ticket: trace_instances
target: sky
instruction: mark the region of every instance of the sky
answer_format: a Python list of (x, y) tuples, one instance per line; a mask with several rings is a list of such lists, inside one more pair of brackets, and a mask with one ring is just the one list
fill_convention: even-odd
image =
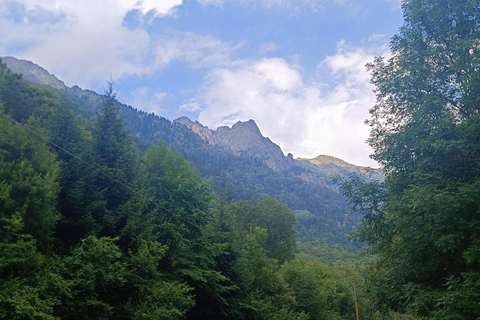
[(376, 57), (389, 55), (389, 41), (403, 23), (399, 0), (97, 0), (0, 0), (0, 56), (10, 56), (31, 61), (48, 70), (70, 87), (74, 85), (101, 93), (110, 79), (114, 81), (121, 102), (172, 120), (185, 116), (212, 129), (225, 125), (230, 126), (239, 121), (255, 120), (262, 134), (280, 146), (285, 154), (292, 153), (294, 157), (312, 158), (324, 153), (357, 165), (378, 166), (369, 156), (373, 150), (365, 143), (370, 129), (363, 121), (369, 117), (368, 111), (375, 103), (374, 87), (369, 83), (370, 76), (365, 65)]

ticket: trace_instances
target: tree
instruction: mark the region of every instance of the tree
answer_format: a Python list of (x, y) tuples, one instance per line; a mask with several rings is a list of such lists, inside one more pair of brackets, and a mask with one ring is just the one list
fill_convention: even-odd
[(99, 234), (103, 236), (110, 236), (115, 237), (125, 224), (125, 220), (115, 213), (121, 205), (125, 204), (132, 195), (130, 188), (135, 188), (138, 159), (138, 150), (134, 144), (130, 132), (124, 127), (122, 119), (119, 114), (119, 104), (116, 98), (116, 94), (113, 88), (113, 84), (109, 82), (93, 128), (93, 146), (95, 157), (95, 162), (98, 168), (97, 178), (91, 192), (96, 193), (97, 199), (90, 204), (89, 209), (93, 218), (98, 224)]
[(305, 312), (309, 315), (311, 320), (336, 319), (353, 319), (354, 315), (354, 300), (351, 294), (352, 289), (347, 286), (346, 279), (335, 279), (331, 268), (316, 262), (308, 262), (297, 260), (286, 262), (282, 267), (281, 272), (287, 283), (291, 286), (294, 291), (297, 304), (297, 309)]
[(259, 201), (238, 201), (227, 206), (227, 210), (234, 216), (239, 229), (243, 231), (242, 236), (248, 233), (252, 233), (253, 229), (258, 226), (267, 230), (268, 234), (266, 241), (266, 252), (268, 257), (278, 260), (281, 265), (286, 261), (293, 259), (296, 252), (296, 243), (294, 237), (294, 226), (296, 221), (295, 214), (286, 206), (271, 198), (266, 197)]
[(386, 176), (384, 184), (364, 184), (354, 180), (344, 185), (343, 189), (353, 205), (366, 214), (357, 234), (359, 239), (369, 243), (374, 256), (367, 275), (373, 299), (378, 305), (398, 311), (407, 311), (417, 315), (434, 319), (472, 319), (480, 316), (480, 239), (480, 163), (477, 158), (480, 151), (480, 72), (480, 3), (476, 1), (426, 0), (408, 0), (403, 2), (404, 24), (391, 41), (392, 58), (378, 58), (369, 66), (378, 101), (370, 111), (372, 117), (368, 122), (371, 127), (369, 143), (374, 149), (373, 158), (383, 165)]
[(21, 234), (30, 236), (37, 242), (37, 246), (44, 251), (51, 245), (54, 228), (59, 217), (59, 213), (56, 209), (56, 199), (59, 189), (58, 180), (60, 172), (60, 167), (56, 157), (43, 142), (33, 137), (31, 133), (0, 115), (0, 179), (1, 183), (0, 194), (0, 239), (7, 242)]
[(52, 315), (52, 309), (58, 301), (51, 293), (56, 285), (61, 283), (51, 271), (54, 266), (54, 260), (47, 257), (53, 245), (53, 233), (59, 214), (56, 208), (56, 199), (59, 191), (58, 180), (60, 172), (60, 166), (55, 156), (44, 143), (34, 136), (24, 128), (5, 118), (2, 112), (0, 118), (0, 279), (0, 318), (11, 319), (55, 319)]
[(223, 303), (221, 295), (225, 289), (227, 278), (217, 270), (215, 258), (223, 251), (223, 245), (216, 241), (216, 236), (205, 230), (213, 218), (211, 208), (212, 195), (209, 186), (203, 180), (192, 164), (186, 161), (181, 154), (159, 142), (158, 146), (152, 146), (145, 152), (139, 167), (139, 182), (141, 195), (135, 195), (117, 212), (126, 217), (126, 227), (122, 230), (119, 242), (124, 251), (137, 252), (144, 241), (164, 244), (164, 256), (158, 261), (157, 269), (166, 275), (166, 279), (183, 283), (195, 299), (194, 307), (189, 310), (187, 316), (196, 319), (209, 319), (218, 315)]

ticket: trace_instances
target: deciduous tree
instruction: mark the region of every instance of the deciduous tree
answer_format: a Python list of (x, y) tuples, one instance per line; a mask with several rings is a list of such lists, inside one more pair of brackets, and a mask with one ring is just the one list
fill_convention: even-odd
[(343, 188), (353, 204), (366, 214), (358, 234), (359, 239), (369, 243), (376, 257), (371, 265), (368, 277), (374, 300), (381, 306), (434, 319), (472, 319), (480, 316), (480, 253), (480, 197), (480, 163), (478, 159), (480, 144), (479, 90), (480, 86), (480, 1), (425, 0), (405, 0), (403, 6), (405, 23), (391, 42), (392, 58), (377, 58), (369, 67), (378, 101), (371, 110), (369, 143), (374, 149), (373, 158), (383, 165), (387, 177), (383, 185), (364, 185), (354, 181), (346, 184)]

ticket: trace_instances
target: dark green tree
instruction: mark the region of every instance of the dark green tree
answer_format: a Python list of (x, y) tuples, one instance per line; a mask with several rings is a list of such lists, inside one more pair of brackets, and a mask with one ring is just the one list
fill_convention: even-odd
[(94, 163), (98, 170), (96, 174), (97, 178), (91, 191), (96, 194), (97, 200), (92, 202), (88, 209), (90, 214), (97, 225), (100, 235), (107, 236), (117, 236), (119, 231), (125, 226), (125, 218), (117, 214), (118, 208), (125, 203), (132, 195), (131, 189), (135, 189), (136, 173), (138, 162), (138, 150), (134, 144), (132, 136), (124, 126), (119, 110), (120, 107), (112, 83), (108, 83), (103, 99), (103, 103), (99, 106), (99, 113), (95, 121), (92, 132), (93, 137)]
[(476, 1), (426, 0), (408, 0), (403, 2), (404, 24), (391, 43), (392, 58), (378, 58), (368, 66), (376, 89), (377, 103), (371, 110), (371, 134), (369, 142), (374, 149), (373, 158), (383, 165), (387, 177), (383, 184), (364, 184), (355, 179), (344, 185), (343, 189), (354, 205), (366, 215), (357, 235), (359, 239), (368, 243), (374, 256), (367, 277), (373, 300), (378, 306), (411, 313), (430, 319), (476, 319), (480, 314), (480, 218), (480, 164), (478, 157), (480, 150), (480, 122), (479, 109), (480, 77), (478, 71), (480, 67), (480, 3)]
[(270, 198), (265, 198), (260, 201), (246, 201), (230, 202), (227, 194), (220, 198), (216, 213), (215, 227), (219, 240), (227, 246), (225, 252), (217, 258), (218, 265), (224, 274), (229, 278), (233, 285), (228, 293), (224, 295), (226, 302), (223, 319), (305, 319), (309, 318), (300, 310), (294, 310), (295, 301), (294, 292), (288, 285), (280, 272), (280, 264), (293, 258), (295, 250), (293, 235), (294, 214), (285, 206)]
[[(59, 214), (56, 208), (56, 201), (59, 190), (58, 180), (60, 172), (60, 166), (55, 156), (43, 142), (24, 128), (8, 119), (1, 112), (0, 117), (0, 278), (0, 318), (9, 319), (53, 319), (52, 309), (59, 301), (52, 292), (58, 292), (55, 287), (62, 285), (63, 281), (52, 270), (56, 268), (55, 260), (48, 257), (53, 245), (53, 233)], [(0, 100), (0, 110), (2, 105)]]
[(266, 229), (268, 233), (266, 244), (266, 250), (267, 254), (270, 258), (277, 259), (280, 264), (284, 263), (285, 261), (293, 259), (296, 252), (296, 243), (294, 237), (294, 226), (296, 221), (295, 214), (285, 205), (271, 198), (266, 197), (259, 201), (238, 201), (227, 206), (227, 210), (234, 216), (239, 229), (244, 231), (245, 234), (251, 233), (256, 226)]
[(211, 207), (212, 195), (210, 189), (190, 162), (186, 161), (181, 154), (159, 142), (158, 146), (151, 146), (145, 153), (140, 164), (139, 175), (140, 194), (132, 198), (118, 211), (128, 220), (119, 240), (120, 245), (131, 252), (137, 252), (144, 241), (158, 243), (164, 245), (164, 255), (157, 263), (158, 270), (170, 281), (177, 281), (187, 285), (195, 299), (195, 306), (188, 311), (188, 317), (194, 319), (209, 319), (220, 315), (223, 302), (222, 295), (228, 285), (226, 277), (216, 268), (216, 257), (223, 252), (224, 245), (216, 241), (216, 235), (207, 230), (213, 218)]

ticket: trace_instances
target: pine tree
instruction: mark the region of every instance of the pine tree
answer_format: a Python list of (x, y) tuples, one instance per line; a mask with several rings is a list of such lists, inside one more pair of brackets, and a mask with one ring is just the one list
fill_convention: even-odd
[(113, 87), (113, 83), (109, 83), (105, 93), (103, 102), (99, 110), (99, 114), (93, 127), (94, 159), (95, 164), (98, 168), (97, 178), (94, 185), (97, 200), (92, 203), (89, 208), (92, 217), (98, 224), (100, 235), (107, 236), (116, 236), (125, 224), (125, 217), (119, 216), (116, 212), (121, 205), (125, 204), (132, 195), (131, 189), (135, 189), (137, 164), (138, 164), (138, 150), (135, 146), (131, 135), (124, 126), (119, 114), (119, 105)]

